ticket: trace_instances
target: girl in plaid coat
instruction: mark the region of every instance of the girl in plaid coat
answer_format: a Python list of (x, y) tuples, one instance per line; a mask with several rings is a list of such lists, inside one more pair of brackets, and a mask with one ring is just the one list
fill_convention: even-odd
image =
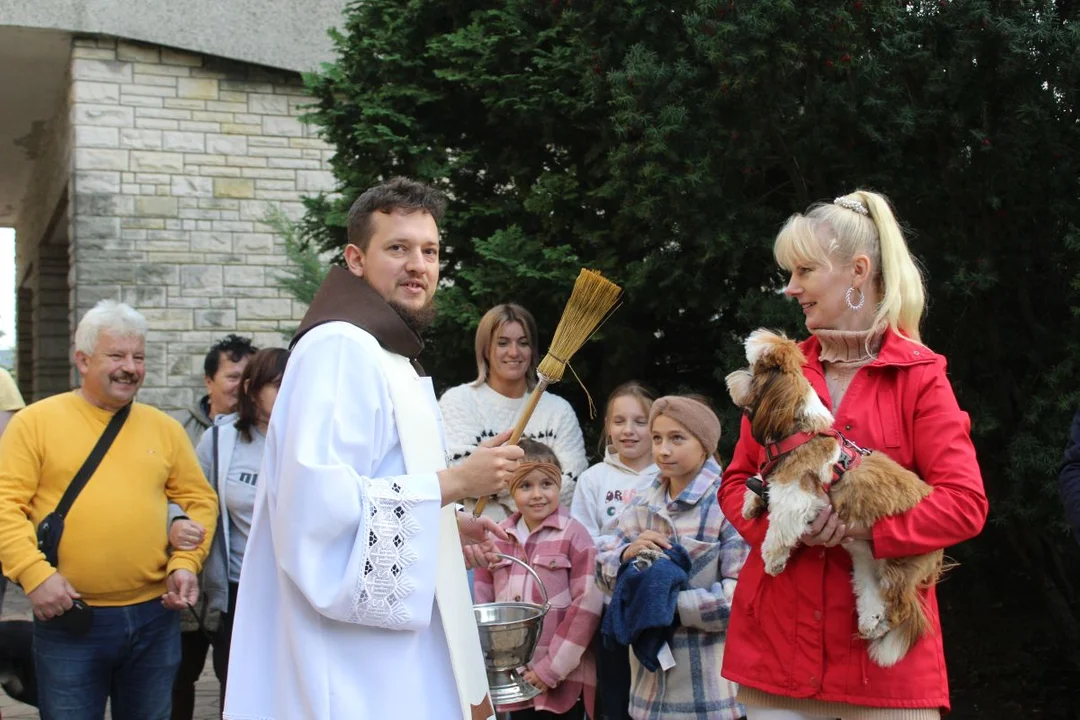
[[(579, 720), (587, 713), (590, 718), (594, 716), (596, 670), (590, 644), (599, 624), (603, 596), (594, 581), (596, 549), (587, 528), (569, 516), (569, 511), (558, 503), (562, 475), (557, 458), (546, 445), (523, 438), (520, 443), (526, 454), (509, 485), (517, 511), (501, 523), (510, 540), (495, 540), (496, 551), (525, 561), (538, 573), (549, 595), (550, 605), (534, 655), (522, 677), (543, 692), (527, 703), (498, 707), (499, 711), (510, 711), (513, 720), (530, 720), (534, 718), (567, 718)], [(543, 602), (543, 594), (523, 567), (505, 560), (490, 567), (475, 570), (475, 602)]]
[(736, 700), (737, 685), (720, 677), (728, 622), (736, 581), (749, 552), (747, 544), (725, 518), (717, 500), (721, 469), (714, 457), (720, 435), (720, 421), (708, 406), (691, 397), (667, 396), (653, 402), (649, 417), (653, 454), (660, 471), (650, 488), (640, 493), (619, 516), (611, 535), (603, 538), (597, 561), (597, 581), (609, 592), (614, 590), (620, 566), (644, 551), (664, 551), (677, 544), (685, 549), (690, 559), (689, 588), (678, 593), (674, 627), (669, 643), (671, 661), (652, 673), (631, 653), (632, 680), (629, 713), (634, 720), (735, 720), (745, 713)]

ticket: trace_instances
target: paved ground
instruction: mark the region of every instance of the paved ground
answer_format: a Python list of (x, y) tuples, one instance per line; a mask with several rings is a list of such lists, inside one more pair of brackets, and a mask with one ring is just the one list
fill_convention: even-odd
[[(213, 674), (208, 657), (208, 663), (196, 687), (196, 708), (194, 720), (221, 720), (217, 681)], [(2, 619), (32, 619), (30, 604), (18, 586), (9, 584), (3, 606)], [(4, 720), (39, 720), (37, 709), (12, 700), (0, 689), (0, 714)], [(107, 713), (106, 720), (110, 719)]]

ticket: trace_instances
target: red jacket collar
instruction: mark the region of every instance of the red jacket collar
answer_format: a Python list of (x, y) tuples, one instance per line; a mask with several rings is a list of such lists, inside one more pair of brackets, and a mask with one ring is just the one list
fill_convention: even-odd
[[(927, 347), (903, 337), (888, 328), (883, 335), (881, 348), (877, 357), (866, 366), (870, 367), (899, 366), (908, 366), (934, 362), (939, 356)], [(820, 341), (812, 335), (800, 343), (800, 347), (804, 354), (807, 364), (820, 370), (821, 366), (819, 358), (821, 348)]]

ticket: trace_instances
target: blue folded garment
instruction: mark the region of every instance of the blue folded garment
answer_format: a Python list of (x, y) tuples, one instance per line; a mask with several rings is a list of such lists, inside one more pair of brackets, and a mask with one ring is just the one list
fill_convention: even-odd
[(604, 616), (601, 630), (606, 646), (610, 648), (615, 645), (632, 646), (635, 654), (643, 666), (654, 672), (660, 668), (658, 654), (678, 625), (677, 610), (678, 593), (689, 588), (688, 580), (691, 563), (688, 553), (681, 545), (675, 545), (652, 561), (640, 555), (625, 562), (619, 570), (611, 602)]

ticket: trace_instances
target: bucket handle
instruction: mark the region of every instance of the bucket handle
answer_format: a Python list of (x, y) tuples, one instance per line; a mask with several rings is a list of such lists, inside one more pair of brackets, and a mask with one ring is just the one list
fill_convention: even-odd
[(543, 609), (545, 613), (549, 610), (550, 606), (547, 590), (539, 576), (529, 564), (515, 557), (501, 553), (491, 553), (498, 557), (512, 562), (522, 566), (536, 581), (543, 594)]

